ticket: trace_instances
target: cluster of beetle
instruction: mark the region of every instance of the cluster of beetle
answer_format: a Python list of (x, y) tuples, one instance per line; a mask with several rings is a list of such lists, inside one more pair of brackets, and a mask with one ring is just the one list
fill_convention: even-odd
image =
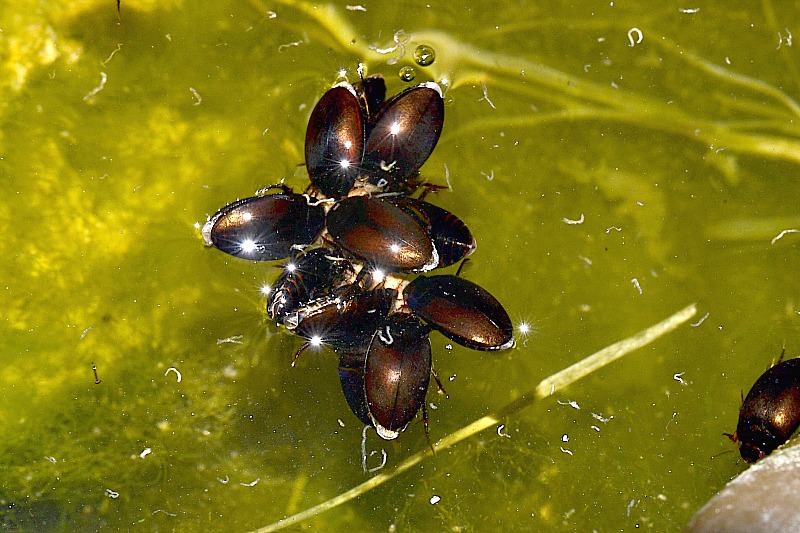
[[(503, 350), (514, 344), (512, 323), (502, 305), (483, 288), (456, 275), (420, 275), (409, 282), (406, 277), (455, 264), (473, 253), (477, 244), (465, 224), (454, 215), (424, 200), (437, 186), (423, 184), (418, 172), (437, 144), (445, 117), (441, 88), (432, 81), (412, 87), (387, 100), (384, 78), (372, 75), (354, 86), (341, 82), (325, 93), (311, 113), (305, 140), (305, 160), (311, 183), (302, 195), (283, 185), (272, 185), (255, 196), (230, 203), (210, 218), (201, 231), (207, 244), (236, 257), (258, 261), (289, 260), (268, 293), (267, 314), (305, 341), (295, 354), (295, 360), (307, 346), (330, 345), (338, 355), (341, 386), (352, 412), (385, 439), (394, 439), (422, 409), (427, 431), (426, 393), (433, 373), (429, 333), (433, 328), (463, 346), (477, 350)], [(788, 440), (800, 425), (800, 358), (781, 362), (764, 372), (743, 400), (735, 433), (726, 435), (738, 444), (743, 460), (754, 463)]]
[(353, 413), (385, 439), (394, 439), (422, 409), (427, 434), (426, 393), (433, 373), (429, 332), (435, 329), (457, 343), (475, 350), (502, 350), (514, 345), (512, 322), (501, 304), (485, 289), (456, 275), (420, 275), (409, 281), (409, 276), (456, 264), (474, 251), (477, 244), (465, 224), (452, 213), (423, 200), (436, 186), (423, 184), (418, 170), (429, 157), (439, 139), (444, 119), (444, 103), (441, 88), (431, 81), (409, 88), (386, 100), (386, 85), (381, 76), (370, 76), (354, 86), (341, 82), (326, 92), (311, 112), (305, 140), (305, 160), (311, 183), (302, 195), (283, 185), (273, 185), (254, 196), (227, 205), (210, 218), (201, 231), (207, 244), (236, 257), (258, 261), (289, 260), (268, 292), (267, 313), (271, 318), (305, 340), (294, 359), (308, 346), (329, 345), (339, 356), (339, 374), (344, 395)]

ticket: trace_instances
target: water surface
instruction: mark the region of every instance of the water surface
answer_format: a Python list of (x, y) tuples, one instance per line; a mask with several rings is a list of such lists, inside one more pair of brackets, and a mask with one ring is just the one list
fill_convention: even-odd
[[(720, 433), (734, 429), (740, 398), (785, 344), (788, 356), (800, 355), (797, 275), (800, 234), (781, 231), (800, 228), (798, 63), (791, 37), (798, 10), (765, 2), (749, 10), (731, 2), (705, 2), (700, 6), (638, 7), (619, 2), (475, 3), (466, 9), (443, 2), (312, 6), (294, 2), (124, 2), (119, 16), (113, 2), (87, 0), (58, 6), (24, 0), (0, 11), (0, 218), (6, 231), (0, 244), (2, 369), (0, 475), (1, 524), (26, 530), (111, 528), (252, 530), (323, 501), (367, 479), (360, 466), (361, 427), (341, 396), (333, 353), (306, 351), (295, 369), (288, 364), (299, 342), (267, 321), (258, 287), (278, 274), (271, 265), (250, 264), (204, 248), (195, 226), (224, 204), (278, 181), (304, 188), (303, 140), (310, 109), (343, 70), (355, 82), (358, 62), (387, 78), (391, 94), (408, 85), (397, 77), (401, 66), (415, 66), (416, 83), (433, 79), (446, 85), (446, 123), (437, 149), (421, 171), (428, 181), (453, 185), (432, 200), (462, 218), (479, 241), (466, 275), (502, 300), (517, 325), (531, 325), (514, 350), (494, 354), (469, 351), (433, 335), (434, 363), (447, 386), (448, 400), (429, 393), (431, 434), (435, 440), (510, 402), (550, 374), (697, 301), (697, 321), (506, 420), (363, 496), (304, 524), (312, 530), (531, 530), (678, 530), (704, 501), (744, 467), (736, 453), (710, 458), (734, 447)], [(368, 441), (370, 448), (385, 448), (390, 466), (428, 446), (419, 421), (393, 442)], [(431, 45), (438, 56), (429, 68), (414, 65), (411, 52), (419, 44)]]

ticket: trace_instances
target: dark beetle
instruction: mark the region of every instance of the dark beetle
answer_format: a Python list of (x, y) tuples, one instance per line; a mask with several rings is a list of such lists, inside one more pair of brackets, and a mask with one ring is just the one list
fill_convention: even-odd
[(385, 439), (394, 439), (413, 419), (424, 404), (431, 374), (431, 347), (427, 328), (413, 315), (406, 313), (396, 313), (389, 316), (374, 334), (366, 355), (364, 373), (364, 389), (369, 417), (378, 434)]
[(396, 291), (391, 289), (378, 289), (366, 291), (352, 284), (341, 288), (333, 294), (311, 302), (285, 318), (283, 325), (307, 341), (297, 350), (294, 360), (309, 346), (326, 344), (340, 350), (364, 345), (387, 315), (396, 296)]
[(444, 102), (441, 89), (437, 83), (427, 82), (405, 90), (385, 102), (367, 124), (363, 168), (369, 182), (387, 190), (398, 190), (403, 188), (405, 180), (414, 175), (429, 157), (436, 146), (442, 130), (444, 118)]
[(305, 144), (305, 155), (307, 168), (312, 184), (329, 197), (338, 198), (346, 195), (353, 186), (359, 174), (364, 150), (365, 123), (361, 104), (353, 87), (345, 82), (334, 87), (325, 93), (313, 110), (307, 128)]
[(283, 322), (289, 314), (294, 313), (301, 307), (337, 288), (342, 285), (347, 273), (352, 273), (352, 266), (338, 251), (325, 248), (317, 248), (299, 254), (285, 265), (282, 272), (273, 284), (268, 295), (267, 306), (267, 312), (270, 318), (279, 322)]
[(500, 350), (512, 347), (514, 343), (513, 326), (507, 313), (500, 303), (487, 291), (478, 285), (453, 275), (420, 276), (407, 285), (403, 290), (405, 302), (414, 313), (450, 339), (466, 347), (477, 350)]
[(740, 409), (736, 431), (733, 435), (725, 434), (733, 441), (738, 443), (741, 456), (746, 462), (754, 462), (767, 455), (788, 440), (800, 425), (800, 359), (792, 359), (776, 364), (760, 376), (746, 396)]
[[(427, 434), (427, 413), (424, 403), (430, 375), (434, 375), (431, 368), (428, 330), (412, 315), (404, 313), (390, 315), (368, 344), (360, 347), (336, 348), (339, 359), (339, 376), (344, 396), (353, 413), (366, 425), (374, 427), (382, 438), (393, 439), (415, 416), (422, 407)], [(364, 366), (369, 368), (368, 379)]]
[(426, 201), (405, 197), (400, 197), (392, 201), (415, 215), (426, 228), (436, 250), (439, 260), (437, 268), (450, 266), (467, 257), (475, 251), (477, 244), (469, 229), (459, 218), (448, 211)]
[(384, 78), (380, 75), (374, 75), (362, 79), (360, 83), (355, 85), (356, 92), (359, 97), (367, 124), (372, 121), (380, 106), (384, 103), (386, 94), (386, 87)]
[(293, 247), (310, 245), (319, 235), (324, 227), (325, 219), (325, 211), (321, 205), (312, 205), (307, 196), (293, 193), (290, 189), (280, 186), (283, 192), (269, 195), (250, 197), (227, 205), (210, 218), (202, 228), (202, 234), (207, 244), (236, 257), (258, 261), (268, 261), (288, 258), (292, 253)]
[(328, 213), (326, 221), (328, 231), (336, 244), (354, 256), (369, 263), (394, 271), (426, 271), (438, 266), (438, 255), (427, 230), (414, 215), (386, 200), (364, 196), (354, 196), (339, 200)]
[(364, 389), (364, 358), (367, 346), (350, 349), (338, 349), (337, 352), (339, 356), (339, 367), (338, 371), (343, 393), (348, 404), (354, 414), (360, 419), (362, 423), (368, 426), (372, 426), (366, 401)]

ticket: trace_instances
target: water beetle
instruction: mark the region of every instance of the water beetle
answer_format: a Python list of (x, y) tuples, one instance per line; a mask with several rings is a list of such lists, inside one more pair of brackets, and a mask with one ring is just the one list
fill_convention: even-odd
[(206, 222), (202, 229), (202, 234), (207, 245), (212, 246), (235, 257), (258, 261), (266, 261), (284, 259), (290, 256), (292, 247), (310, 245), (321, 233), (325, 223), (325, 211), (322, 206), (312, 204), (307, 196), (294, 193), (286, 186), (272, 186), (281, 189), (281, 193), (246, 198), (232, 203), (222, 208)]
[(407, 313), (394, 313), (379, 327), (373, 336), (366, 355), (364, 371), (364, 391), (369, 417), (378, 434), (386, 440), (394, 439), (410, 422), (424, 404), (431, 374), (431, 347), (427, 329), (415, 315)]
[(740, 409), (737, 427), (734, 435), (726, 434), (733, 442), (737, 442), (741, 456), (747, 462), (754, 462), (769, 454), (788, 440), (800, 425), (800, 359), (796, 358), (781, 362), (773, 366), (761, 375), (747, 394)]
[(273, 284), (267, 298), (267, 312), (270, 318), (279, 322), (283, 322), (289, 314), (296, 312), (299, 308), (322, 296), (331, 290), (342, 285), (347, 274), (352, 272), (352, 265), (336, 250), (324, 248), (316, 248), (298, 254), (288, 263)]
[(339, 200), (327, 214), (326, 224), (328, 231), (336, 244), (354, 256), (375, 265), (394, 271), (425, 271), (435, 268), (439, 263), (438, 255), (428, 231), (414, 215), (386, 200), (365, 196), (353, 196)]
[(417, 315), (454, 342), (475, 350), (501, 350), (509, 348), (514, 345), (513, 326), (507, 313), (501, 304), (487, 291), (474, 283), (453, 275), (438, 275), (429, 277), (419, 276), (407, 285), (403, 290), (404, 299), (409, 308)]
[(335, 350), (339, 356), (339, 367), (338, 371), (343, 393), (346, 400), (351, 410), (361, 421), (364, 425), (373, 426), (369, 416), (364, 389), (364, 359), (368, 344), (367, 346), (339, 349)]
[(319, 101), (312, 112), (306, 131), (305, 148), (306, 165), (312, 184), (329, 197), (338, 198), (346, 195), (353, 186), (359, 174), (364, 150), (365, 126), (362, 106), (354, 88), (347, 83), (342, 83), (328, 90)]
[(364, 345), (387, 315), (396, 297), (396, 291), (392, 289), (377, 289), (366, 291), (354, 285), (348, 285), (340, 288), (331, 295), (313, 301), (303, 306), (295, 313), (288, 315), (283, 322), (285, 326), (307, 341), (295, 353), (293, 364), (301, 352), (310, 346), (326, 344), (332, 346), (336, 351)]
[(422, 200), (405, 197), (400, 197), (393, 202), (413, 213), (426, 227), (437, 253), (439, 261), (436, 268), (443, 268), (454, 264), (470, 255), (475, 251), (477, 244), (469, 229), (459, 218), (448, 211), (435, 205)]
[(472, 254), (477, 247), (477, 243), (466, 225), (455, 215), (435, 205), (423, 201), (419, 203), (430, 219), (430, 234), (439, 257), (438, 267), (445, 267), (456, 263)]
[(402, 189), (406, 179), (415, 174), (429, 157), (436, 146), (442, 130), (444, 119), (444, 102), (441, 89), (435, 82), (427, 82), (407, 89), (387, 100), (367, 123), (364, 150), (363, 168), (369, 182), (387, 190), (395, 190)]
[(384, 103), (386, 94), (386, 87), (384, 78), (380, 75), (373, 75), (362, 79), (360, 83), (355, 86), (356, 93), (360, 98), (362, 106), (367, 123), (373, 118), (380, 106)]

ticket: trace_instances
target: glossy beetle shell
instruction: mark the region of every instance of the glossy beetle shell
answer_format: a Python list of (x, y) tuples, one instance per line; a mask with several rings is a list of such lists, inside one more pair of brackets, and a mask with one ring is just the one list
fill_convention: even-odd
[(312, 184), (328, 197), (338, 198), (346, 195), (352, 187), (359, 174), (364, 148), (365, 127), (361, 104), (354, 89), (348, 84), (342, 84), (334, 87), (326, 92), (312, 111), (306, 131), (305, 150), (306, 165)]
[(337, 350), (339, 357), (339, 367), (338, 372), (344, 396), (352, 412), (366, 425), (372, 426), (372, 422), (370, 418), (365, 396), (364, 385), (364, 355), (367, 349), (366, 347), (362, 347), (351, 350)]
[(356, 92), (359, 96), (361, 100), (362, 106), (367, 123), (370, 123), (374, 118), (380, 106), (384, 103), (386, 94), (386, 87), (384, 78), (379, 75), (374, 75), (363, 79), (360, 83), (355, 85)]
[(424, 403), (431, 375), (431, 347), (427, 329), (415, 316), (405, 313), (397, 313), (389, 316), (374, 335), (366, 355), (364, 374), (364, 388), (369, 417), (379, 435), (385, 439), (393, 439), (411, 422)]
[(437, 268), (443, 268), (456, 263), (473, 253), (477, 247), (477, 243), (468, 228), (459, 218), (448, 211), (433, 204), (421, 200), (408, 198), (395, 199), (396, 204), (413, 213), (425, 226), (437, 252), (439, 260)]
[(363, 168), (371, 183), (394, 190), (403, 180), (417, 172), (434, 150), (441, 133), (444, 119), (444, 103), (441, 89), (436, 83), (428, 82), (405, 90), (385, 102), (367, 126), (367, 130), (364, 151)]
[(328, 213), (326, 222), (328, 231), (338, 245), (353, 255), (372, 264), (394, 271), (425, 271), (436, 267), (438, 263), (438, 255), (426, 228), (411, 214), (387, 201), (364, 196), (347, 197), (336, 203)]
[(419, 206), (428, 216), (430, 223), (430, 234), (439, 257), (438, 267), (445, 267), (456, 263), (472, 254), (477, 247), (477, 243), (466, 225), (456, 216), (446, 210), (427, 202), (421, 201)]
[(466, 347), (477, 350), (501, 350), (514, 346), (513, 326), (507, 313), (500, 303), (487, 291), (481, 287), (464, 279), (451, 275), (420, 276), (407, 285), (403, 291), (405, 302), (411, 310), (433, 327), (452, 340)]
[(307, 196), (287, 192), (283, 193), (246, 198), (228, 205), (212, 216), (202, 229), (203, 236), (207, 244), (236, 257), (258, 261), (266, 261), (284, 259), (291, 255), (293, 246), (309, 245), (318, 237), (324, 227), (325, 217), (324, 207), (317, 205), (310, 205)]
[(359, 177), (385, 190), (406, 190), (406, 181), (414, 175), (431, 154), (437, 143), (442, 129), (444, 117), (444, 104), (441, 89), (436, 83), (429, 82), (407, 89), (384, 103), (386, 88), (383, 77), (376, 76), (363, 79), (355, 88), (346, 83), (338, 84), (325, 93), (312, 111), (306, 132), (305, 149), (306, 164), (312, 184), (327, 197), (338, 198), (346, 196)]
[(363, 291), (355, 287), (346, 286), (336, 295), (322, 298), (302, 307), (294, 316), (287, 317), (284, 324), (295, 333), (307, 340), (317, 339), (321, 344), (328, 344), (337, 349), (363, 345), (387, 315), (396, 296), (396, 291), (388, 289), (378, 289), (370, 291)]
[(298, 255), (288, 263), (273, 284), (268, 296), (267, 305), (267, 314), (274, 320), (283, 322), (289, 314), (296, 312), (300, 307), (309, 303), (341, 285), (344, 275), (352, 270), (351, 264), (347, 261), (336, 251), (323, 248), (317, 248)]
[(800, 425), (800, 359), (791, 359), (777, 364), (766, 371), (755, 383), (745, 398), (740, 410), (736, 433), (730, 438), (738, 443), (740, 454), (745, 461), (754, 462), (770, 453), (788, 440)]

